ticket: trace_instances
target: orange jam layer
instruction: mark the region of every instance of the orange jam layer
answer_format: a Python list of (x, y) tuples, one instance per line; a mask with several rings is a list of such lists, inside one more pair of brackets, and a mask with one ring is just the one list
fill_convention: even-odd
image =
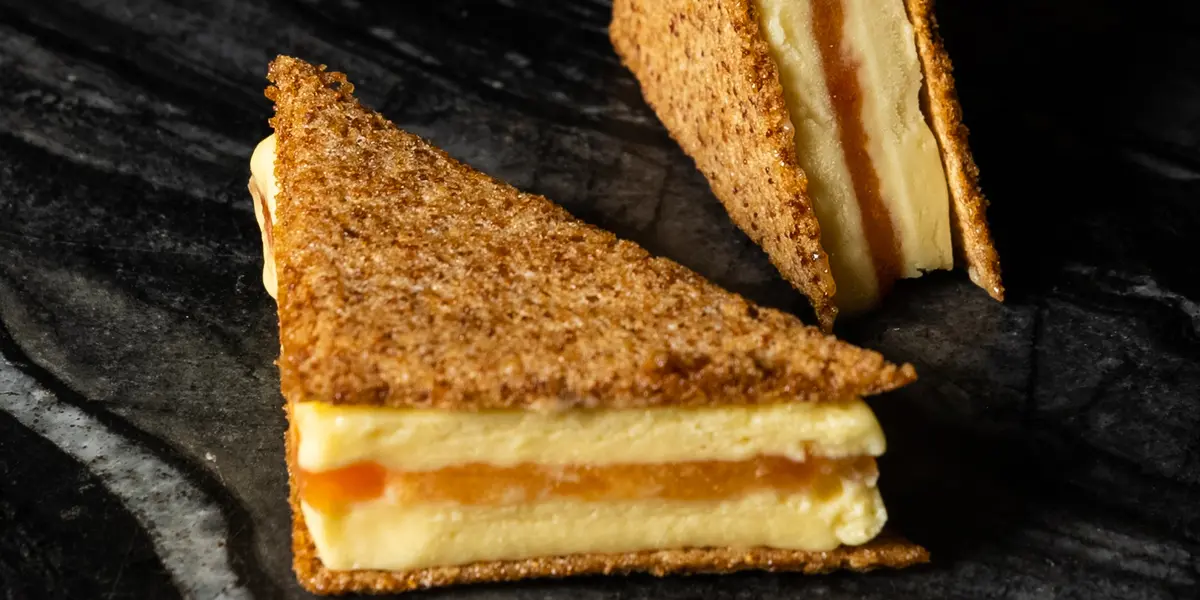
[(273, 253), (274, 248), (273, 239), (273, 217), (267, 200), (268, 194), (264, 189), (262, 185), (255, 181), (252, 175), (250, 185), (252, 199), (259, 204), (263, 217), (263, 230), (265, 234), (267, 242), (267, 248)]
[(446, 503), (468, 505), (507, 505), (559, 499), (587, 501), (610, 501), (652, 499), (677, 500), (718, 500), (770, 489), (790, 493), (811, 490), (821, 493), (835, 494), (845, 480), (874, 481), (878, 474), (874, 457), (835, 459), (811, 457), (804, 461), (768, 456), (742, 461), (707, 461), (683, 463), (551, 466), (531, 464), (503, 467), (475, 463), (429, 471), (393, 471), (373, 462), (364, 462), (331, 471), (311, 472), (299, 468), (297, 477), (301, 498), (315, 509), (325, 512), (385, 496), (398, 503)]
[(883, 197), (880, 179), (868, 151), (869, 138), (863, 116), (864, 93), (858, 75), (861, 65), (845, 51), (845, 0), (817, 0), (812, 3), (813, 28), (817, 41), (847, 166), (849, 170), (870, 255), (874, 263), (880, 295), (886, 292), (901, 275), (903, 255), (889, 209)]

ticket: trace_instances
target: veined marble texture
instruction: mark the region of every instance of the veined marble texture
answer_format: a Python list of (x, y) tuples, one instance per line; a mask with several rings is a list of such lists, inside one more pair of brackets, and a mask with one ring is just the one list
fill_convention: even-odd
[[(302, 598), (291, 563), (274, 306), (260, 285), (261, 247), (246, 184), (251, 150), (269, 131), (270, 103), (262, 95), (266, 65), (277, 53), (293, 54), (348, 73), (364, 102), (458, 158), (521, 189), (547, 195), (580, 217), (683, 263), (727, 288), (810, 319), (807, 304), (732, 224), (691, 162), (670, 140), (608, 44), (608, 3), (579, 1), (373, 2), (360, 1), (0, 0), (0, 598)], [(413, 596), (457, 598), (1019, 598), (1156, 599), (1200, 597), (1200, 106), (1200, 10), (1185, 2), (940, 0), (939, 9), (1011, 297), (996, 304), (957, 271), (901, 283), (883, 310), (859, 322), (839, 324), (838, 335), (917, 366), (918, 383), (873, 401), (890, 439), (881, 481), (893, 524), (933, 552), (934, 564), (908, 571), (814, 577), (760, 574), (681, 578), (592, 578), (461, 588)]]

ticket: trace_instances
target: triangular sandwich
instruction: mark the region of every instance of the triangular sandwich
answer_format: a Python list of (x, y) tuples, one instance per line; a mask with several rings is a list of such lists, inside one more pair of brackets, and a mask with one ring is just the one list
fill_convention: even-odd
[(889, 365), (880, 355), (838, 341), (786, 314), (754, 305), (681, 267), (576, 219), (543, 197), (521, 192), (462, 164), (357, 103), (344, 76), (282, 56), (270, 65), (268, 96), (275, 101), (274, 135), (259, 145), (252, 160), (251, 188), (264, 230), (264, 282), (277, 299), (281, 342), (280, 375), (289, 415), (288, 451), (296, 570), (302, 585), (315, 592), (394, 591), (480, 581), (637, 571), (659, 574), (763, 569), (811, 572), (903, 566), (927, 560), (923, 548), (879, 535), (887, 515), (875, 485), (884, 436), (862, 396), (896, 388), (915, 378), (911, 367)]
[(645, 97), (677, 142), (693, 158), (736, 224), (765, 249), (782, 274), (810, 299), (820, 321), (828, 330), (838, 312), (857, 314), (875, 307), (897, 279), (953, 267), (956, 247), (973, 281), (998, 300), (1004, 298), (999, 265), (985, 216), (986, 202), (977, 184), (978, 171), (968, 149), (948, 58), (937, 34), (930, 0), (615, 0), (610, 35), (615, 49), (639, 81)]

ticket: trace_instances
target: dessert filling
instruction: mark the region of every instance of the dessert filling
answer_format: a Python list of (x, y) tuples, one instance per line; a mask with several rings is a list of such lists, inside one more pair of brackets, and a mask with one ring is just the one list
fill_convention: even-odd
[(919, 104), (922, 76), (913, 32), (903, 0), (756, 0), (760, 25), (778, 69), (795, 134), (798, 163), (808, 176), (809, 194), (822, 230), (822, 244), (828, 253), (837, 287), (836, 301), (841, 311), (852, 314), (873, 308), (898, 277), (918, 277), (927, 270), (952, 268), (949, 195), (940, 151)]
[(260, 142), (256, 147), (251, 159), (251, 176), (249, 187), (253, 200), (255, 213), (261, 232), (264, 258), (263, 275), (263, 284), (271, 297), (277, 298), (277, 280), (273, 249), (274, 245), (273, 232), (273, 215), (275, 211), (275, 198), (278, 190), (274, 173), (275, 149), (275, 136), (271, 135)]
[(718, 500), (685, 500), (651, 499), (596, 501), (569, 499), (498, 505), (460, 505), (440, 503), (400, 504), (383, 499), (358, 503), (352, 510), (328, 513), (301, 503), (306, 524), (323, 565), (334, 570), (363, 569), (403, 570), (468, 564), (480, 561), (533, 559), (585, 553), (615, 553), (712, 547), (766, 547), (807, 551), (829, 551), (840, 545), (864, 544), (880, 533), (887, 515), (877, 489), (862, 482), (849, 481), (827, 490), (790, 493), (761, 491)]
[(323, 563), (333, 569), (407, 569), (464, 564), (481, 560), (516, 560), (551, 555), (714, 546), (761, 546), (823, 552), (844, 544), (864, 544), (879, 532), (887, 518), (877, 487), (876, 456), (884, 452), (884, 440), (873, 414), (861, 399), (838, 403), (805, 403), (684, 409), (662, 408), (544, 412), (520, 410), (466, 412), (334, 405), (312, 401), (292, 404), (293, 475), (306, 524)]
[(326, 514), (349, 509), (356, 503), (384, 498), (398, 504), (506, 505), (555, 500), (608, 501), (655, 499), (688, 501), (715, 500), (761, 491), (790, 492), (827, 489), (847, 481), (874, 483), (878, 476), (874, 457), (835, 459), (813, 457), (801, 462), (779, 457), (759, 457), (752, 460), (732, 462), (714, 461), (656, 464), (588, 465), (555, 466), (532, 464), (504, 467), (478, 463), (414, 472), (390, 470), (374, 462), (360, 463), (329, 471), (313, 472), (300, 469), (296, 475), (302, 501)]
[(481, 463), (508, 468), (528, 464), (567, 466), (713, 461), (734, 462), (775, 455), (801, 462), (812, 455), (834, 458), (881, 455), (887, 446), (881, 429), (870, 407), (860, 399), (845, 402), (811, 403), (802, 402), (684, 409), (667, 407), (650, 409), (542, 411), (500, 410), (470, 412), (335, 405), (317, 402), (299, 402), (292, 407), (292, 418), (304, 442), (298, 445), (298, 466), (312, 472), (326, 471), (366, 462), (375, 462), (390, 470), (410, 472)]

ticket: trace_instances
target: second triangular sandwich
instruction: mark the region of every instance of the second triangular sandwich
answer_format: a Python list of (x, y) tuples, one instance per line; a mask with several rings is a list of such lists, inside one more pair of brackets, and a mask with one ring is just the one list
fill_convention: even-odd
[(890, 390), (914, 379), (912, 367), (887, 364), (880, 355), (835, 340), (781, 312), (756, 306), (681, 267), (576, 219), (543, 197), (521, 192), (462, 164), (357, 103), (344, 76), (283, 56), (270, 65), (275, 133), (254, 152), (251, 187), (263, 232), (265, 285), (277, 299), (281, 345), (280, 378), (289, 413), (288, 451), (296, 570), (302, 584), (315, 592), (395, 591), (468, 582), (635, 571), (659, 574), (763, 569), (811, 572), (907, 565), (927, 560), (921, 547), (879, 535), (887, 516), (876, 486), (875, 458), (885, 450), (884, 435), (862, 396)]
[(948, 59), (936, 31), (930, 0), (615, 0), (610, 35), (615, 48), (638, 79), (645, 97), (682, 148), (692, 157), (735, 222), (768, 253), (783, 275), (809, 297), (822, 324), (830, 328), (837, 312), (858, 313), (875, 307), (895, 280), (953, 266), (955, 248), (965, 262), (972, 280), (998, 300), (1004, 297), (998, 261), (985, 216), (986, 202), (977, 184), (977, 170), (969, 152)]

